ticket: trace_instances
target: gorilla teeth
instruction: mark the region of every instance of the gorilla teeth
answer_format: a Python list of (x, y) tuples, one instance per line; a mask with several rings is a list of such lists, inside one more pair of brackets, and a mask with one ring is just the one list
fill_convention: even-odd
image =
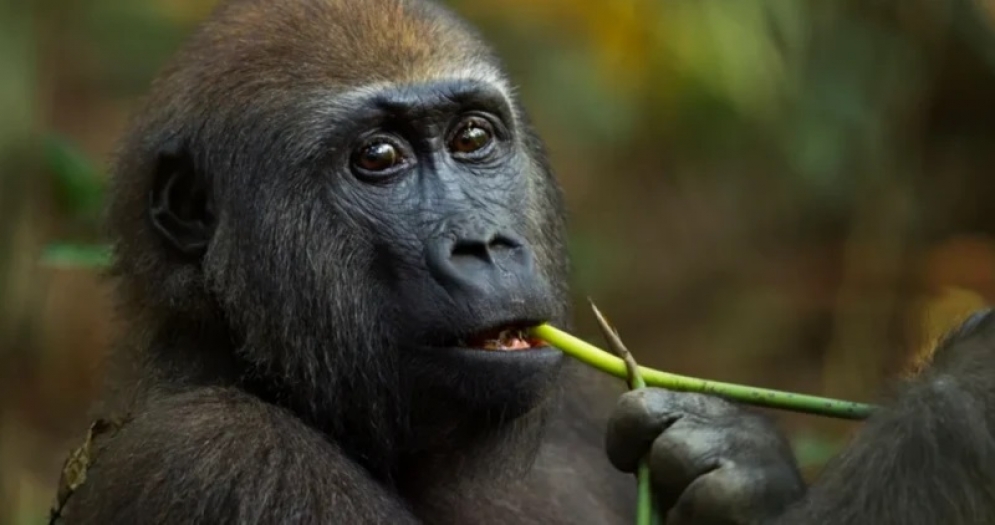
[(526, 350), (533, 346), (522, 329), (516, 328), (501, 330), (496, 336), (485, 337), (480, 340), (480, 344), (474, 346), (488, 350), (505, 351)]

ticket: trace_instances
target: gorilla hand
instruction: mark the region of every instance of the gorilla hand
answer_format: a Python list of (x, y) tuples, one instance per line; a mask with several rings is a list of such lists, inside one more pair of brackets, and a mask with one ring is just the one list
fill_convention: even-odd
[(620, 399), (609, 421), (606, 439), (608, 457), (615, 467), (625, 472), (635, 472), (641, 459), (648, 458), (658, 508), (661, 515), (669, 515), (668, 525), (755, 524), (772, 520), (804, 495), (805, 487), (787, 442), (772, 424), (760, 415), (746, 411), (722, 399), (699, 394), (682, 393), (656, 388), (645, 388), (625, 393)]

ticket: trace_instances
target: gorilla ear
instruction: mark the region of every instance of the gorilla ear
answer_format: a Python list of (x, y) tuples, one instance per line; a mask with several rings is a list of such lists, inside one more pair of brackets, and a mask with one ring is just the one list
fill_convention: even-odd
[(183, 254), (194, 256), (200, 256), (205, 252), (212, 237), (215, 223), (214, 205), (208, 182), (204, 176), (195, 169), (187, 147), (177, 144), (171, 144), (160, 150), (157, 161), (156, 172), (149, 198), (149, 217), (154, 228), (169, 244)]

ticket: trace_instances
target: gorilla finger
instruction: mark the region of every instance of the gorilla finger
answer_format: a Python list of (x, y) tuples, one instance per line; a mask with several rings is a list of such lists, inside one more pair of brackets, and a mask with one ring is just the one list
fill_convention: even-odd
[(668, 525), (750, 524), (750, 507), (761, 480), (755, 479), (734, 468), (719, 468), (700, 477), (686, 487), (669, 514)]
[(620, 397), (608, 423), (606, 438), (606, 449), (609, 459), (615, 467), (624, 472), (632, 472), (636, 470), (639, 460), (645, 455), (654, 439), (677, 420), (685, 416), (700, 420), (715, 420), (734, 414), (737, 410), (735, 406), (720, 398), (699, 394), (677, 392), (659, 388), (644, 388), (625, 393)]
[(619, 397), (617, 404), (608, 421), (605, 440), (605, 447), (610, 462), (619, 470), (625, 472), (635, 472), (639, 462), (646, 454), (657, 437), (679, 417), (679, 413), (660, 409), (668, 405), (662, 400), (672, 394), (665, 390), (653, 388), (645, 388), (627, 392)]
[(668, 525), (708, 525), (747, 524), (765, 521), (783, 513), (790, 504), (801, 498), (804, 492), (804, 486), (787, 472), (776, 469), (743, 468), (730, 464), (726, 464), (721, 467), (705, 474), (692, 482), (684, 491), (671, 511)]
[(654, 441), (648, 457), (654, 491), (662, 508), (671, 508), (687, 487), (697, 479), (721, 467), (724, 455), (731, 448), (731, 441), (728, 434), (714, 428), (695, 424), (685, 418), (676, 422)]

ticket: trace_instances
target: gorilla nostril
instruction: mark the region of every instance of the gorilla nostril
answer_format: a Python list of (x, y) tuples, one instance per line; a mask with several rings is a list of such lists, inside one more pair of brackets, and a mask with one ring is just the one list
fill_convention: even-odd
[(485, 261), (490, 261), (490, 251), (488, 245), (481, 241), (462, 240), (458, 240), (453, 247), (451, 256), (454, 261), (462, 259), (477, 259)]
[(452, 249), (451, 256), (454, 261), (472, 259), (489, 262), (493, 262), (493, 256), (497, 253), (513, 250), (520, 248), (522, 244), (513, 238), (503, 235), (494, 235), (489, 240), (477, 239), (457, 239)]
[(513, 250), (521, 247), (522, 243), (510, 237), (499, 235), (493, 238), (489, 244), (489, 248), (496, 251), (503, 250)]
[(466, 231), (469, 227), (464, 227), (461, 235), (441, 236), (429, 242), (427, 246), (427, 260), (428, 268), (435, 278), (444, 286), (475, 290), (475, 294), (484, 291), (490, 293), (508, 286), (514, 287), (532, 279), (534, 271), (531, 252), (525, 242), (510, 234), (497, 234), (487, 231)]

